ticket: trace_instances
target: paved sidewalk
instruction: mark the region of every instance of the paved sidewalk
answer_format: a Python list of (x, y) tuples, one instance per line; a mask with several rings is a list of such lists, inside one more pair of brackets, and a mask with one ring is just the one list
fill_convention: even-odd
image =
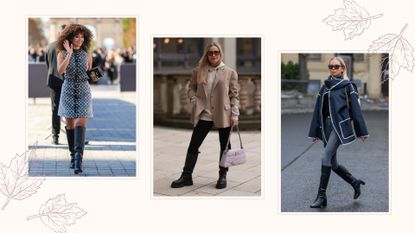
[[(198, 159), (193, 175), (194, 185), (181, 188), (170, 188), (171, 182), (180, 176), (184, 163), (188, 144), (190, 140), (192, 131), (188, 130), (159, 127), (154, 127), (154, 149), (153, 166), (154, 170), (153, 177), (153, 186), (154, 196), (261, 196), (261, 131), (241, 131), (242, 142), (248, 157), (247, 163), (242, 165), (230, 168), (227, 177), (227, 188), (223, 189), (216, 189), (215, 187), (218, 176), (219, 144), (217, 130), (212, 130), (207, 136), (200, 149), (201, 153)], [(240, 145), (236, 133), (232, 138), (231, 143), (234, 148)]]
[[(136, 176), (136, 92), (120, 93), (118, 85), (91, 85), (93, 100), (93, 106), (94, 118), (88, 120), (87, 127), (86, 138), (90, 142), (85, 146), (84, 155), (84, 171), (80, 176)], [(64, 129), (65, 124), (62, 121), (61, 128), (62, 130), (59, 139), (60, 145), (55, 145), (51, 144), (51, 107), (49, 98), (38, 98), (29, 100), (28, 109), (28, 143), (30, 149), (35, 148), (36, 150), (35, 156), (31, 157), (29, 161), (29, 176), (79, 176), (74, 174), (72, 169), (69, 169), (69, 160), (70, 160), (66, 136)]]

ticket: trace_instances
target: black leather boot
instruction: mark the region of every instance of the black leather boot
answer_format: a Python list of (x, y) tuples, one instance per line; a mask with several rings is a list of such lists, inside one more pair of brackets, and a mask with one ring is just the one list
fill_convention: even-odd
[(74, 148), (74, 129), (69, 129), (65, 127), (66, 131), (67, 140), (68, 144), (68, 146), (70, 153), (71, 160), (70, 161), (70, 169), (74, 169), (74, 153), (75, 155)]
[(228, 169), (223, 167), (220, 167), (219, 174), (219, 176), (216, 186), (217, 189), (221, 189), (226, 188), (227, 184), (226, 176), (227, 174)]
[(52, 144), (57, 145), (59, 145), (59, 136), (57, 134), (53, 134), (55, 135), (52, 135)]
[(84, 147), (85, 139), (85, 127), (80, 126), (76, 126), (75, 129), (74, 133), (75, 135), (75, 144), (74, 149), (75, 153), (74, 158), (74, 172), (75, 174), (82, 173), (82, 164)]
[(192, 175), (193, 171), (194, 168), (197, 161), (198, 155), (198, 153), (195, 154), (191, 153), (187, 153), (185, 163), (182, 174), (181, 174), (180, 178), (172, 182), (171, 187), (172, 188), (180, 188), (185, 186), (189, 186), (193, 185)]
[(360, 185), (365, 185), (365, 182), (352, 176), (352, 175), (346, 168), (341, 165), (340, 165), (335, 169), (332, 170), (353, 187), (354, 191), (354, 199), (356, 199), (360, 196), (361, 192)]
[(319, 187), (318, 194), (315, 200), (311, 205), (310, 208), (325, 208), (327, 205), (327, 200), (326, 191), (328, 184), (331, 171), (331, 167), (323, 166), (322, 165), (321, 172), (320, 183)]

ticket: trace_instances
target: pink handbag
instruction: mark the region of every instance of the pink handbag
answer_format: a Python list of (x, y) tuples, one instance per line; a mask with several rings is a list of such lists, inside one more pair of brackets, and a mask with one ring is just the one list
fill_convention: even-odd
[(220, 161), (220, 166), (223, 167), (227, 167), (239, 165), (246, 163), (247, 159), (246, 158), (246, 154), (243, 148), (242, 143), (242, 142), (238, 126), (236, 126), (237, 131), (238, 133), (240, 144), (240, 149), (228, 149), (229, 144), (230, 142), (230, 138), (233, 130), (233, 126), (231, 129), (228, 139), (227, 144), (225, 148), (227, 148), (223, 153), (222, 157)]

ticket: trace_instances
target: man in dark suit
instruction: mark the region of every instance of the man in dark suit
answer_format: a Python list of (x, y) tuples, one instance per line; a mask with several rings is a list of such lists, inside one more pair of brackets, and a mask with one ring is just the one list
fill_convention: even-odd
[[(52, 117), (52, 143), (56, 145), (59, 144), (60, 122), (60, 117), (57, 115), (58, 111), (61, 92), (61, 88), (63, 83), (63, 77), (58, 73), (57, 66), (57, 57), (56, 40), (48, 45), (46, 56), (46, 63), (48, 71), (47, 85), (51, 90), (51, 95)], [(61, 25), (60, 30), (61, 32), (65, 27), (65, 25)]]

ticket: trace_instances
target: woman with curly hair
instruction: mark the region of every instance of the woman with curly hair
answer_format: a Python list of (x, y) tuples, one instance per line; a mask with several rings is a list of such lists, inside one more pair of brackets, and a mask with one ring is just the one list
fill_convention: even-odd
[(82, 173), (82, 163), (85, 140), (85, 135), (87, 118), (93, 118), (91, 90), (88, 81), (88, 76), (86, 72), (92, 67), (92, 56), (89, 49), (93, 36), (90, 30), (84, 26), (79, 24), (71, 24), (62, 31), (56, 43), (57, 48), (59, 51), (57, 57), (57, 66), (59, 74), (63, 75), (64, 81), (62, 88), (58, 112), (58, 115), (66, 118), (66, 130), (69, 150), (71, 158), (70, 167), (74, 169), (74, 174)]

